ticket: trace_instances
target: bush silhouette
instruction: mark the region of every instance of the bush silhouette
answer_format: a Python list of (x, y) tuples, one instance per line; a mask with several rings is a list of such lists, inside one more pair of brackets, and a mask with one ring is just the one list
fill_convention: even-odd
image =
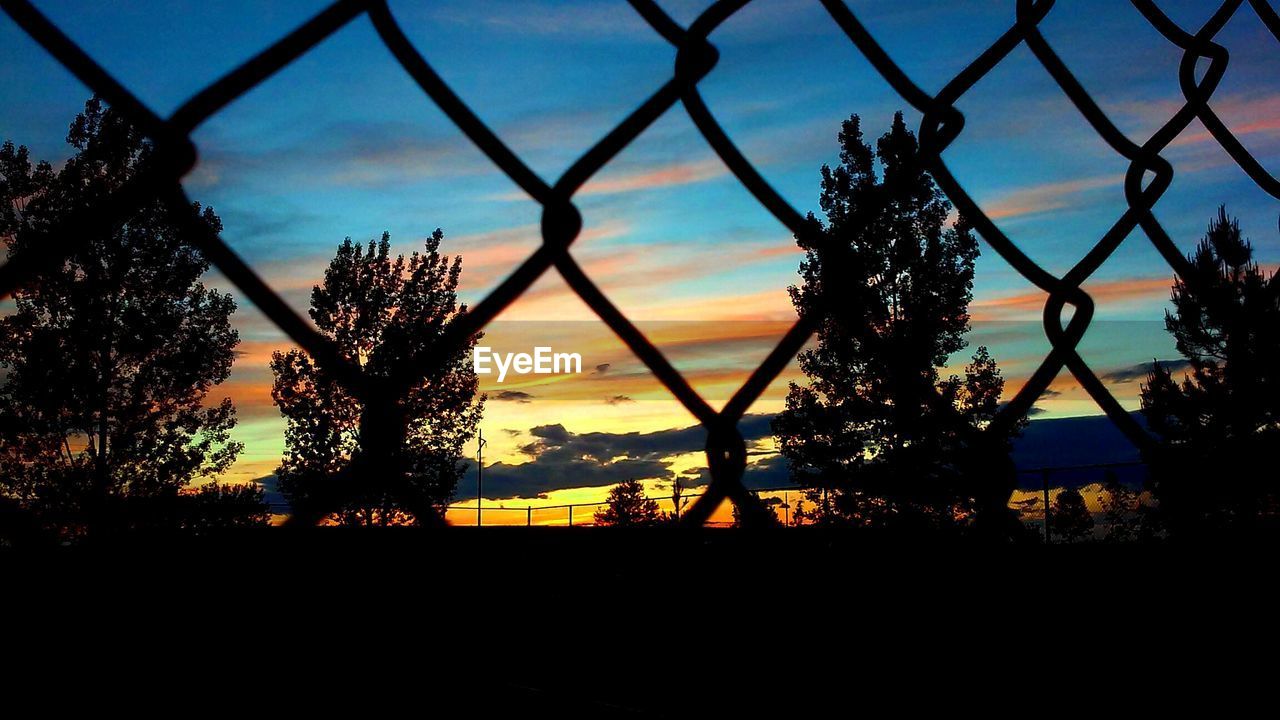
[(613, 486), (608, 495), (605, 508), (595, 513), (594, 518), (596, 525), (620, 527), (649, 526), (659, 523), (662, 518), (657, 501), (645, 497), (644, 487), (638, 480), (630, 479)]
[(1077, 489), (1069, 488), (1061, 491), (1054, 501), (1050, 519), (1050, 525), (1053, 535), (1071, 542), (1079, 541), (1089, 535), (1095, 524), (1094, 520), (1081, 493)]

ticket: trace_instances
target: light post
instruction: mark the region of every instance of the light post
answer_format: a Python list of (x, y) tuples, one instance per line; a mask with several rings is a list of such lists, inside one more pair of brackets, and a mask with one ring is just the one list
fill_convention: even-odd
[(482, 497), (483, 457), (483, 449), (487, 442), (483, 438), (482, 428), (478, 433), (477, 464), (477, 527), (482, 526)]

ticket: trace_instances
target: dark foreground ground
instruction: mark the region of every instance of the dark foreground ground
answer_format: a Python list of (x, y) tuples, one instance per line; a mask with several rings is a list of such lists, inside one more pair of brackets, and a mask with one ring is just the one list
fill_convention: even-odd
[(959, 543), (913, 543), (800, 529), (775, 532), (521, 528), (453, 528), (439, 531), (268, 530), (213, 536), (128, 536), (84, 546), (0, 552), (0, 604), (5, 624), (3, 697), (24, 697), (49, 710), (150, 711), (179, 716), (210, 711), (321, 712), (378, 717), (404, 712), (430, 716), (672, 717), (706, 715), (809, 717), (889, 707), (894, 714), (939, 707), (1033, 712), (1080, 703), (1087, 709), (1178, 707), (1203, 696), (1219, 713), (1250, 702), (1255, 690), (1275, 701), (1276, 558), (1273, 545), (1000, 547)]

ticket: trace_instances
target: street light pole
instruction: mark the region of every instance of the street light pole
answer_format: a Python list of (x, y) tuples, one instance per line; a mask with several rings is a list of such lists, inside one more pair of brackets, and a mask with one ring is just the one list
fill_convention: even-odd
[(1042, 469), (1043, 491), (1044, 517), (1044, 541), (1046, 545), (1051, 544), (1050, 513), (1050, 471), (1047, 469)]
[(483, 438), (482, 428), (478, 433), (477, 464), (477, 527), (482, 526), (482, 508), (482, 491), (483, 487), (482, 483), (483, 475), (483, 449), (487, 442)]

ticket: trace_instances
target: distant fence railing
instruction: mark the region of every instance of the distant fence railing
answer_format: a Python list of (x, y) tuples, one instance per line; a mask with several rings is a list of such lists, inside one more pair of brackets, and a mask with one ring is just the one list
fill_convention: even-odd
[[(499, 526), (529, 526), (540, 525), (593, 526), (595, 510), (608, 505), (608, 501), (600, 501), (538, 505), (512, 505), (519, 500), (504, 499), (492, 500), (486, 499), (476, 504), (464, 502), (451, 504), (446, 509), (446, 518), (452, 525)], [(805, 489), (797, 486), (758, 488), (752, 491), (758, 495), (782, 494), (778, 502), (766, 502), (766, 506), (774, 509), (783, 524), (792, 524), (792, 498), (800, 499)], [(706, 494), (702, 492), (687, 492), (680, 495), (681, 508), (677, 509), (672, 495), (651, 496), (645, 499), (657, 502), (660, 511), (677, 518), (688, 509), (684, 504)], [(270, 510), (277, 514), (286, 514), (290, 510), (288, 503), (269, 503)], [(704, 524), (710, 526), (727, 526), (733, 521), (708, 519)], [(492, 520), (494, 512), (498, 514), (497, 523)]]
[[(1076, 488), (1092, 486), (1105, 486), (1111, 479), (1130, 489), (1141, 489), (1147, 476), (1147, 464), (1137, 461), (1120, 462), (1087, 464), (1071, 466), (1051, 466), (1021, 469), (1016, 472), (1020, 479), (1018, 488), (1010, 502), (1010, 506), (1018, 511), (1020, 519), (1027, 525), (1038, 529), (1047, 544), (1053, 542), (1052, 521), (1054, 495), (1069, 487)], [(1096, 498), (1085, 495), (1086, 504)]]
[[(452, 524), (468, 524), (465, 519), (468, 515), (473, 518), (469, 524), (484, 526), (484, 515), (494, 512), (503, 513), (524, 513), (524, 525), (529, 526), (536, 524), (547, 525), (586, 526), (595, 525), (594, 515), (596, 509), (609, 505), (608, 501), (568, 503), (548, 505), (530, 505), (510, 507), (500, 504), (496, 506), (485, 504), (456, 503), (448, 507), (446, 517), (453, 515)], [(779, 494), (778, 502), (766, 502), (766, 507), (772, 508), (784, 524), (791, 524), (792, 498), (799, 499), (805, 490), (797, 486), (783, 486), (758, 489), (751, 491), (761, 497)], [(705, 492), (689, 492), (680, 494), (681, 507), (677, 509), (672, 495), (658, 495), (645, 498), (657, 503), (660, 510), (678, 520), (681, 514), (689, 509), (683, 505), (703, 496)], [(731, 524), (732, 520), (714, 519), (715, 513), (703, 525), (720, 526)], [(502, 521), (490, 525), (518, 525), (523, 523)], [(546, 518), (548, 513), (554, 513), (555, 517), (551, 519)], [(539, 522), (535, 523), (535, 513), (539, 514)]]
[[(1112, 478), (1130, 489), (1140, 490), (1147, 474), (1147, 465), (1138, 461), (1026, 468), (1017, 470), (1020, 482), (1010, 502), (1010, 508), (1017, 511), (1021, 520), (1044, 535), (1047, 543), (1052, 541), (1052, 534), (1046, 529), (1056, 495), (1064, 489), (1096, 486), (1100, 489)], [(595, 525), (595, 511), (608, 505), (608, 500), (538, 505), (530, 503), (521, 504), (518, 498), (453, 503), (446, 508), (446, 517), (452, 525), (494, 527), (545, 526), (587, 527)], [(783, 526), (792, 527), (803, 524), (797, 514), (805, 500), (807, 490), (799, 486), (779, 486), (752, 490), (777, 517)], [(660, 511), (676, 518), (685, 510), (684, 504), (702, 496), (705, 492), (687, 492), (680, 495), (681, 509), (677, 512), (672, 494), (655, 495), (645, 498), (658, 503)], [(709, 517), (704, 526), (731, 526), (734, 520), (724, 517), (724, 510)], [(271, 510), (277, 514), (289, 512), (287, 504), (271, 503)], [(1086, 502), (1096, 501), (1095, 494), (1086, 494)]]

